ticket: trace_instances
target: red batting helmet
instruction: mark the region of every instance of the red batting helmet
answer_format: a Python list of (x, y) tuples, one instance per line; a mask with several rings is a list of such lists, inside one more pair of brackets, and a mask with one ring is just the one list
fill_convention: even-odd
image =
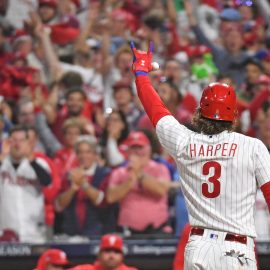
[(226, 121), (233, 121), (236, 116), (236, 95), (233, 87), (223, 83), (210, 83), (204, 90), (200, 101), (200, 105), (201, 113), (203, 117), (215, 120)]

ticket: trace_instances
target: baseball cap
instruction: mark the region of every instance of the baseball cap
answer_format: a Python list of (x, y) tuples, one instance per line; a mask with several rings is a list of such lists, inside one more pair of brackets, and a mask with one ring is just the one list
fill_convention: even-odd
[(150, 142), (146, 135), (142, 132), (138, 131), (132, 131), (127, 138), (125, 143), (128, 147), (135, 146), (146, 146), (150, 145)]
[(115, 234), (106, 234), (101, 238), (100, 245), (100, 251), (106, 250), (109, 249), (117, 250), (118, 251), (123, 252), (123, 239), (119, 236)]
[(204, 45), (199, 45), (195, 46), (188, 46), (187, 49), (187, 53), (189, 57), (198, 57), (202, 56), (207, 53), (210, 53), (211, 51), (211, 49)]
[(48, 26), (50, 28), (51, 32), (51, 38), (52, 42), (58, 45), (62, 46), (73, 43), (78, 37), (80, 33), (80, 29), (76, 27), (74, 27), (76, 23), (73, 19), (73, 23), (70, 19), (69, 21), (61, 23), (59, 23)]
[(228, 21), (240, 21), (241, 19), (241, 15), (239, 11), (233, 8), (225, 8), (220, 14), (220, 19)]
[(45, 5), (50, 6), (55, 8), (55, 6), (56, 8), (58, 3), (57, 0), (39, 0), (39, 6)]
[(13, 35), (11, 36), (10, 41), (13, 47), (16, 47), (20, 41), (21, 42), (27, 41), (32, 39), (28, 32), (27, 32), (23, 29), (17, 29)]
[(50, 264), (61, 266), (69, 266), (70, 264), (70, 263), (65, 252), (59, 249), (50, 249), (46, 251), (45, 251), (39, 259), (38, 262), (36, 269), (37, 270), (45, 270), (47, 265)]

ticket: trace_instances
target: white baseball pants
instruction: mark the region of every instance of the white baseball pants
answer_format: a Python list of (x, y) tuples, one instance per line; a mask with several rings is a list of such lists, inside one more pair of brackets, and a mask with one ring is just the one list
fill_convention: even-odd
[(244, 244), (225, 240), (226, 232), (217, 231), (208, 229), (204, 229), (204, 233), (202, 236), (196, 235), (190, 235), (189, 240), (185, 249), (185, 253), (184, 268), (186, 270), (257, 270), (257, 265), (254, 249), (254, 239), (247, 236), (247, 244)]

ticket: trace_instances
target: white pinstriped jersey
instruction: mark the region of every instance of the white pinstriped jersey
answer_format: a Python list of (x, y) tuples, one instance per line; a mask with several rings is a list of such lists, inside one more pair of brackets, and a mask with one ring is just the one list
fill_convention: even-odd
[(190, 224), (196, 226), (256, 237), (254, 222), (254, 208), (257, 188), (270, 181), (270, 156), (265, 146), (260, 140), (242, 135), (238, 133), (225, 131), (219, 134), (211, 136), (197, 133), (190, 130), (183, 126), (172, 116), (165, 116), (159, 120), (156, 127), (156, 131), (159, 139), (163, 147), (173, 156), (175, 160), (182, 179), (181, 182), (189, 214)]
[[(19, 235), (20, 242), (35, 243), (40, 243), (45, 242), (46, 236), (44, 214), (44, 198), (38, 178), (38, 176), (27, 159), (23, 159), (16, 170), (12, 164), (11, 159), (8, 155), (3, 161), (0, 167), (0, 231), (8, 228), (13, 230)], [(50, 170), (48, 164), (41, 158), (36, 158), (37, 163), (49, 172)]]

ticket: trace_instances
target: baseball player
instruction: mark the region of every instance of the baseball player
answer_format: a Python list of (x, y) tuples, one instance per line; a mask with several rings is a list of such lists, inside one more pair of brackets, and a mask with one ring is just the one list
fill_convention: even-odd
[(124, 263), (124, 246), (123, 239), (119, 236), (115, 234), (105, 234), (107, 235), (103, 235), (100, 242), (99, 251), (96, 262), (93, 264), (86, 264), (77, 266), (68, 270), (138, 270), (137, 268), (128, 266)]
[(43, 253), (38, 260), (36, 267), (34, 270), (63, 270), (70, 266), (70, 263), (65, 252), (59, 249), (49, 249)]
[(233, 131), (234, 122), (236, 117), (236, 96), (233, 88), (227, 84), (212, 83), (203, 90), (200, 105), (193, 117), (193, 124), (198, 132), (191, 131), (177, 121), (166, 108), (151, 85), (147, 74), (158, 64), (152, 65), (153, 43), (150, 43), (148, 52), (137, 51), (132, 41), (131, 46), (134, 55), (133, 70), (136, 77), (137, 92), (147, 114), (155, 127), (159, 139), (162, 145), (174, 158), (182, 178), (181, 185), (188, 209), (191, 228), (189, 239), (185, 251), (185, 257), (184, 261), (185, 269), (257, 269), (254, 251), (254, 240), (256, 236), (254, 221), (254, 208), (257, 186), (259, 186), (263, 193), (269, 208), (270, 204), (270, 156), (265, 146), (260, 140), (242, 135)]

